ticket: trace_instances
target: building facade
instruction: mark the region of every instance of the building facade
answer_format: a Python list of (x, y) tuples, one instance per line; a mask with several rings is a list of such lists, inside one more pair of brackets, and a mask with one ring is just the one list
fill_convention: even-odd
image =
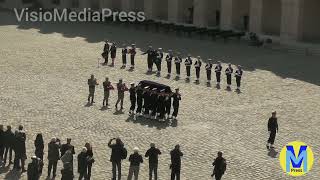
[(167, 21), (175, 23), (186, 23), (193, 24), (200, 27), (219, 27), (225, 30), (239, 30), (257, 33), (259, 35), (270, 36), (282, 42), (320, 42), (320, 24), (318, 18), (320, 18), (320, 0), (0, 0), (0, 6), (7, 8), (11, 8), (16, 7), (20, 8), (25, 6), (29, 3), (35, 1), (39, 2), (43, 8), (65, 7), (70, 8), (90, 8), (94, 9), (105, 8), (109, 8), (115, 11), (144, 11), (147, 18)]

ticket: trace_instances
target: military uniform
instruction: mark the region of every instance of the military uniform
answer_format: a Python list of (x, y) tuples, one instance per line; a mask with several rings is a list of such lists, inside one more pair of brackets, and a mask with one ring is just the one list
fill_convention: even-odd
[(160, 47), (159, 50), (157, 53), (156, 61), (155, 62), (157, 69), (157, 74), (160, 75), (161, 71), (161, 65), (163, 57), (162, 49)]
[(178, 114), (179, 106), (180, 103), (179, 103), (181, 99), (181, 95), (179, 93), (175, 93), (172, 95), (173, 101), (173, 108), (174, 110), (172, 116), (174, 119), (176, 118)]
[(187, 76), (187, 78), (185, 79), (190, 80), (191, 70), (192, 61), (191, 57), (188, 57), (185, 61), (186, 70)]
[(107, 41), (104, 46), (104, 47), (103, 51), (102, 56), (105, 60), (105, 62), (103, 63), (107, 64), (108, 62), (108, 58), (109, 54), (110, 46)]
[(89, 79), (88, 80), (89, 91), (88, 102), (90, 102), (90, 97), (91, 99), (91, 103), (94, 103), (94, 96), (95, 90), (95, 86), (98, 85), (97, 81), (94, 77)]
[(171, 70), (172, 64), (173, 56), (170, 50), (170, 53), (166, 56), (167, 68), (168, 72), (168, 76), (172, 75), (171, 74)]
[(139, 86), (138, 86), (136, 91), (137, 97), (137, 108), (136, 112), (137, 114), (141, 114), (142, 110), (143, 102), (143, 89)]
[(129, 52), (130, 54), (131, 67), (129, 68), (134, 69), (135, 64), (135, 60), (136, 50), (135, 45), (132, 45), (132, 47)]
[(213, 66), (211, 62), (210, 61), (212, 60), (209, 59), (208, 61), (210, 62), (207, 63), (205, 67), (207, 76), (207, 84), (210, 84), (211, 79), (212, 69)]
[(200, 76), (200, 72), (202, 64), (201, 59), (200, 61), (200, 57), (198, 57), (198, 58), (194, 65), (195, 66), (196, 74), (196, 82), (199, 82)]
[(242, 79), (243, 72), (241, 68), (238, 68), (235, 73), (236, 80), (237, 86), (237, 90), (240, 90), (241, 82), (241, 77)]
[(268, 130), (270, 134), (269, 138), (267, 142), (268, 144), (267, 143), (267, 148), (269, 148), (270, 143), (272, 148), (275, 140), (276, 134), (278, 130), (278, 126), (277, 119), (276, 117), (271, 117), (270, 119), (269, 117), (268, 124)]
[(164, 118), (166, 110), (165, 99), (166, 98), (164, 92), (164, 90), (160, 91), (160, 93), (158, 97), (158, 107), (157, 111), (159, 114), (159, 119), (161, 120), (165, 119)]
[(218, 63), (215, 68), (216, 77), (217, 85), (220, 85), (221, 79), (221, 75), (222, 67), (220, 63)]
[(171, 94), (166, 94), (165, 97), (165, 111), (167, 115), (167, 119), (168, 118), (170, 117), (171, 107), (172, 99)]
[(106, 81), (104, 82), (103, 83), (104, 93), (103, 106), (107, 106), (109, 105), (108, 101), (109, 103), (110, 90), (113, 90), (114, 88), (111, 83), (112, 82)]
[(229, 66), (225, 71), (227, 79), (227, 88), (231, 88), (230, 87), (232, 83), (232, 77), (233, 69), (230, 64)]
[(136, 104), (136, 98), (137, 100), (136, 95), (136, 87), (132, 86), (131, 87), (129, 90), (130, 96), (131, 107), (130, 108), (130, 113), (134, 113), (135, 108)]
[(158, 99), (158, 95), (156, 91), (158, 90), (155, 88), (153, 90), (152, 88), (151, 97), (150, 95), (151, 108), (152, 112), (151, 116), (155, 118), (153, 119), (156, 119), (158, 104), (159, 103)]
[(145, 87), (144, 94), (143, 92), (143, 96), (144, 106), (143, 104), (144, 110), (144, 115), (149, 115), (150, 107), (150, 90), (149, 92), (148, 87)]
[(175, 61), (173, 62), (175, 62), (176, 70), (176, 75), (179, 79), (180, 75), (180, 71), (181, 67), (182, 59), (180, 56), (176, 56), (178, 57), (175, 57)]
[(127, 63), (127, 58), (128, 50), (125, 46), (122, 50), (122, 63), (123, 63), (122, 67), (125, 68)]
[(112, 66), (114, 66), (114, 61), (116, 57), (116, 54), (117, 48), (115, 44), (113, 44), (110, 48), (111, 57), (112, 61)]
[(153, 66), (153, 62), (156, 55), (155, 56), (155, 51), (153, 50), (151, 46), (150, 46), (148, 50), (144, 53), (142, 55), (148, 54), (147, 55), (147, 62), (148, 72), (152, 72)]
[(118, 95), (118, 99), (115, 106), (117, 110), (117, 108), (119, 101), (121, 106), (121, 110), (123, 109), (124, 93), (124, 92), (128, 90), (128, 89), (124, 83), (118, 83), (117, 85)]

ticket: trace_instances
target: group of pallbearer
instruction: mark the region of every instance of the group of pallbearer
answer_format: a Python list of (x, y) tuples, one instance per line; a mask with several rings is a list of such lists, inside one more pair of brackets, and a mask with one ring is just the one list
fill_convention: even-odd
[[(116, 110), (118, 111), (118, 106), (120, 103), (120, 112), (124, 109), (123, 107), (125, 92), (129, 90), (131, 104), (129, 113), (132, 115), (144, 116), (144, 117), (152, 119), (158, 119), (163, 122), (166, 119), (171, 119), (176, 120), (178, 114), (179, 106), (179, 102), (181, 99), (181, 95), (179, 92), (179, 88), (176, 88), (174, 93), (168, 86), (149, 81), (142, 81), (136, 85), (135, 83), (130, 83), (130, 87), (128, 88), (121, 78), (116, 85), (116, 89), (118, 93), (118, 98), (115, 105)], [(103, 103), (102, 102), (103, 107), (107, 107), (111, 104), (109, 104), (110, 91), (115, 90), (115, 88), (107, 77), (103, 83), (104, 94)], [(96, 86), (99, 85), (96, 78), (92, 74), (89, 80), (88, 78), (89, 93), (88, 98), (88, 103), (92, 104), (94, 103), (95, 91)], [(173, 114), (170, 113), (173, 106)]]
[[(155, 49), (151, 46), (149, 46), (148, 50), (141, 55), (147, 55), (147, 72), (152, 74), (153, 70), (153, 66), (155, 65), (157, 70), (156, 74), (159, 76), (161, 75), (162, 65), (162, 61), (165, 60), (167, 65), (167, 78), (170, 78), (172, 73), (172, 65), (175, 64), (176, 76), (176, 80), (180, 79), (181, 69), (181, 64), (183, 61), (182, 54), (178, 51), (175, 56), (172, 50), (168, 50), (168, 53), (164, 59), (163, 49), (161, 48)], [(191, 69), (193, 65), (195, 69), (196, 78), (195, 83), (199, 84), (201, 82), (199, 81), (202, 67), (202, 60), (199, 55), (194, 61), (189, 53), (184, 62), (186, 73), (186, 81), (190, 83), (191, 73)], [(232, 77), (233, 73), (235, 78), (236, 79), (237, 91), (240, 91), (241, 80), (243, 73), (242, 67), (239, 64), (235, 72), (230, 62), (225, 70), (225, 73), (227, 81), (227, 89), (231, 91)], [(137, 53), (135, 44), (132, 44), (131, 47), (127, 47), (127, 45), (123, 44), (122, 53), (122, 69), (126, 68), (127, 64), (127, 54), (131, 55), (130, 56), (130, 69), (133, 70), (135, 65), (135, 57)], [(114, 66), (115, 61), (117, 52), (117, 47), (115, 42), (110, 44), (106, 39), (102, 55), (105, 61), (104, 64), (108, 64), (109, 58), (109, 53), (112, 61), (111, 66)], [(205, 68), (207, 77), (207, 85), (210, 87), (212, 78), (213, 60), (208, 58)], [(221, 75), (223, 71), (222, 63), (218, 61), (214, 68), (216, 76), (216, 87), (220, 88), (221, 79)]]

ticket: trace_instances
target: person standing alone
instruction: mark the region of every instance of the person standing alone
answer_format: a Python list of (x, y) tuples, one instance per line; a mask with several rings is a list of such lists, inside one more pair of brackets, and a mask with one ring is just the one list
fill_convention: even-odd
[(276, 112), (272, 112), (272, 117), (269, 118), (268, 125), (269, 138), (267, 142), (267, 145), (266, 145), (268, 149), (270, 148), (274, 148), (274, 143), (276, 135), (276, 134), (278, 131), (278, 125), (277, 121)]

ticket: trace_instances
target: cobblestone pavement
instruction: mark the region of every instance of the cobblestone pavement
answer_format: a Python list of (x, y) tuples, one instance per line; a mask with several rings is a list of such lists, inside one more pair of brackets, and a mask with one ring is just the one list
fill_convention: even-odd
[[(1, 20), (0, 37), (0, 124), (16, 126), (23, 124), (27, 132), (28, 163), (34, 151), (33, 143), (36, 133), (42, 132), (47, 143), (54, 135), (66, 142), (66, 137), (71, 137), (78, 153), (86, 141), (92, 143), (96, 161), (93, 167), (93, 180), (111, 179), (111, 165), (109, 161), (110, 151), (106, 144), (110, 138), (121, 136), (130, 154), (136, 145), (144, 153), (152, 141), (164, 152), (160, 157), (159, 179), (164, 180), (169, 179), (169, 152), (178, 142), (184, 154), (182, 161), (182, 180), (209, 180), (212, 169), (211, 164), (218, 151), (223, 151), (228, 164), (227, 171), (223, 178), (229, 180), (287, 179), (316, 180), (320, 178), (319, 158), (320, 140), (320, 111), (320, 86), (296, 78), (279, 76), (272, 71), (261, 68), (245, 68), (242, 93), (229, 92), (225, 90), (225, 81), (224, 76), (221, 90), (205, 86), (205, 75), (203, 71), (200, 85), (145, 74), (146, 60), (139, 50), (137, 57), (137, 66), (134, 72), (120, 69), (120, 59), (117, 59), (116, 67), (101, 66), (97, 68), (97, 59), (101, 53), (104, 37), (120, 42), (127, 38), (139, 38), (138, 48), (149, 43), (151, 38), (157, 38), (156, 42), (165, 48), (174, 46), (194, 54), (191, 47), (209, 49), (215, 58), (240, 56), (243, 60), (247, 56), (253, 67), (262, 59), (276, 60), (279, 64), (295, 59), (307, 67), (316, 60), (311, 57), (289, 55), (258, 49), (253, 50), (238, 42), (225, 44), (218, 42), (213, 43), (205, 41), (192, 40), (171, 36), (159, 35), (126, 28), (95, 24), (74, 24), (16, 25), (10, 18)], [(113, 106), (107, 110), (101, 110), (103, 91), (101, 85), (97, 89), (95, 106), (85, 107), (88, 91), (86, 83), (91, 73), (95, 74), (100, 83), (108, 76), (115, 84), (120, 77), (127, 83), (147, 79), (167, 84), (173, 87), (181, 87), (182, 99), (178, 124), (159, 123), (142, 119), (133, 120), (128, 117), (129, 100), (127, 94), (124, 114), (116, 114)], [(312, 147), (316, 158), (314, 168), (306, 177), (290, 178), (282, 172), (277, 158), (271, 157), (265, 147), (267, 136), (267, 120), (274, 109), (278, 111), (280, 129), (276, 141), (276, 153), (289, 141), (299, 140), (303, 141)], [(0, 179), (18, 179), (20, 175), (7, 168), (1, 171)], [(140, 170), (140, 179), (146, 180), (148, 175), (148, 167), (146, 158)], [(126, 159), (123, 164), (123, 179), (127, 176), (129, 163)], [(115, 104), (116, 92), (111, 93), (111, 104)], [(275, 69), (279, 73), (286, 74), (287, 69)], [(44, 172), (41, 179), (45, 179), (47, 162), (45, 162)], [(120, 33), (126, 33), (120, 40)], [(20, 179), (26, 179), (25, 172)], [(58, 169), (62, 169), (60, 161)], [(45, 147), (45, 157), (48, 152)], [(288, 69), (295, 66), (291, 64)], [(169, 46), (164, 46), (166, 41)], [(264, 62), (267, 68), (268, 62)]]

